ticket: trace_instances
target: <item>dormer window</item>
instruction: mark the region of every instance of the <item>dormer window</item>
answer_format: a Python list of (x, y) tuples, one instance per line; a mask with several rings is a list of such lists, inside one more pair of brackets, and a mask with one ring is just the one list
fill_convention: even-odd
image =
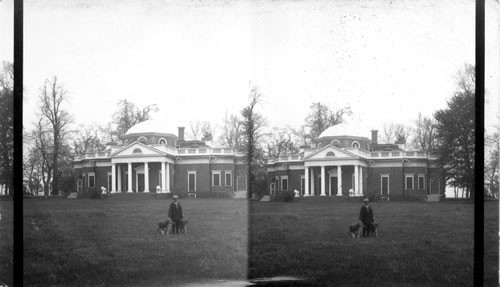
[(354, 141), (351, 146), (354, 148), (358, 148), (359, 150), (360, 146), (359, 142), (355, 141)]
[(163, 138), (161, 138), (158, 143), (162, 145), (166, 145), (167, 144), (167, 140)]
[(138, 148), (137, 148), (133, 150), (133, 153), (142, 153), (142, 150)]
[(340, 141), (339, 141), (335, 139), (336, 140), (332, 140), (331, 143), (333, 145), (337, 147), (340, 147)]
[(326, 154), (326, 157), (334, 157), (335, 156), (334, 152), (330, 151)]
[(142, 136), (141, 135), (138, 139), (138, 141), (142, 143), (146, 143), (147, 141), (146, 137)]

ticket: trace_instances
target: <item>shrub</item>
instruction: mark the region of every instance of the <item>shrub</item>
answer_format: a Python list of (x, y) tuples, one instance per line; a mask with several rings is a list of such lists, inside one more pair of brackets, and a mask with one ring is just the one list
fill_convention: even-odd
[(273, 201), (279, 201), (290, 202), (294, 200), (295, 196), (295, 192), (293, 191), (277, 191), (275, 196), (272, 196), (271, 199)]

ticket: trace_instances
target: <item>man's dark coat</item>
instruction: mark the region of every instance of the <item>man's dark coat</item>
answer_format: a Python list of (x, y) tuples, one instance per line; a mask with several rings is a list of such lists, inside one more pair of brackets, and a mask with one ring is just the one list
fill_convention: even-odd
[(171, 202), (169, 207), (168, 216), (174, 221), (178, 221), (183, 218), (183, 214), (181, 205), (179, 204), (181, 203), (177, 203), (177, 205), (173, 202)]
[(370, 224), (374, 222), (373, 210), (372, 209), (369, 205), (368, 206), (363, 205), (360, 210), (359, 219), (363, 224)]

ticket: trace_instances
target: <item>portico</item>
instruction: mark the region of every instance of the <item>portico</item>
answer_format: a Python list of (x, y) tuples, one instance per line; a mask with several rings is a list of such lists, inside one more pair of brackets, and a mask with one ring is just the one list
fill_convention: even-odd
[(126, 191), (127, 193), (140, 192), (147, 193), (153, 191), (157, 192), (155, 186), (159, 185), (161, 193), (171, 193), (170, 176), (171, 178), (170, 166), (174, 164), (174, 160), (171, 156), (153, 148), (144, 145), (140, 143), (136, 143), (128, 148), (111, 155), (111, 172), (112, 189), (111, 193)]
[[(304, 167), (305, 189), (304, 196), (341, 196), (345, 194), (352, 196), (363, 196), (363, 170), (368, 167), (367, 163), (356, 155), (347, 152), (333, 146), (328, 146), (308, 156), (304, 160)], [(352, 189), (352, 193), (348, 192)]]

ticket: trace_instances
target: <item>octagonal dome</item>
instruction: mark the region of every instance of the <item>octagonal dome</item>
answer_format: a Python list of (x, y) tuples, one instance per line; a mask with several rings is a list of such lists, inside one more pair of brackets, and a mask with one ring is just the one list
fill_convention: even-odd
[(146, 120), (148, 121), (141, 122), (133, 126), (127, 131), (125, 135), (138, 134), (171, 134), (172, 132), (173, 131), (169, 131), (167, 125), (158, 121), (150, 120)]
[(354, 127), (345, 123), (342, 123), (335, 125), (328, 128), (321, 133), (318, 138), (341, 136), (360, 136), (358, 135), (357, 134), (357, 129)]

